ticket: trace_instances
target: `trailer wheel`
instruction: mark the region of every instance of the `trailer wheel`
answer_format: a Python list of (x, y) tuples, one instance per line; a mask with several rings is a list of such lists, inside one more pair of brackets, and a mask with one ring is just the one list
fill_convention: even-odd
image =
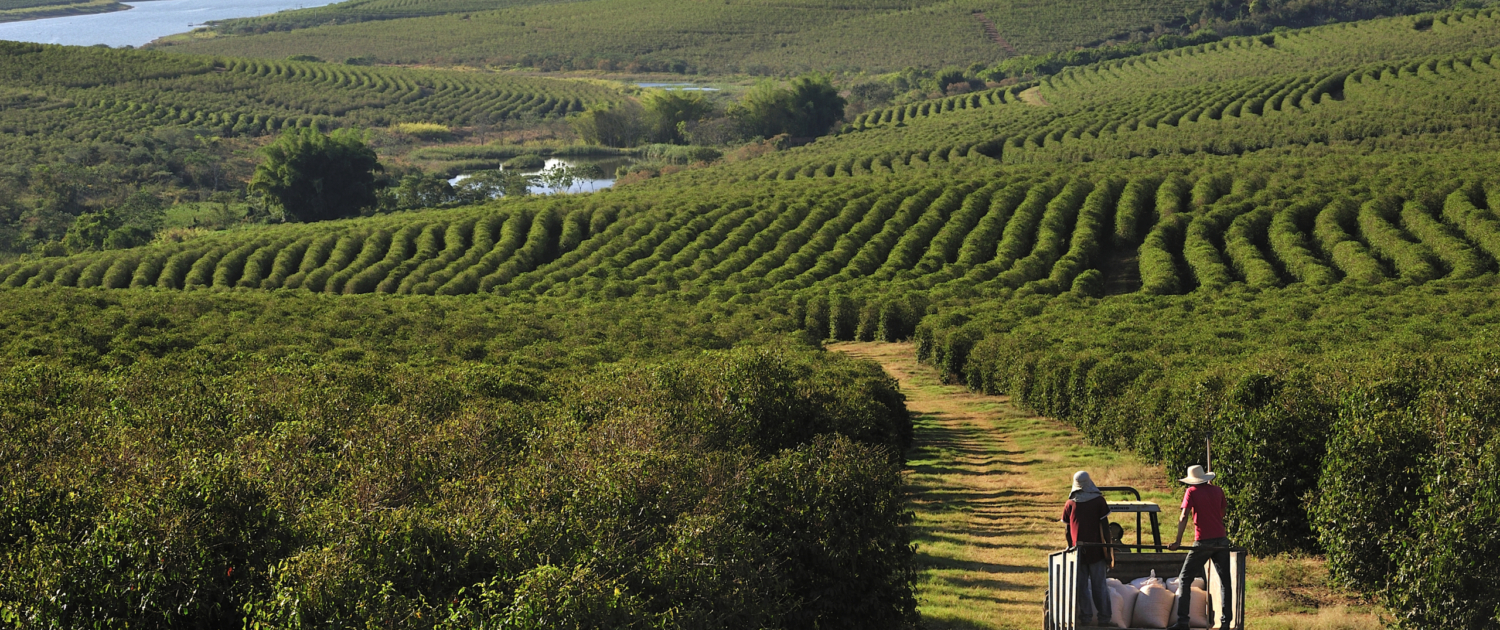
[(1051, 615), (1051, 594), (1050, 589), (1048, 589), (1044, 598), (1043, 615), (1043, 630), (1056, 630)]

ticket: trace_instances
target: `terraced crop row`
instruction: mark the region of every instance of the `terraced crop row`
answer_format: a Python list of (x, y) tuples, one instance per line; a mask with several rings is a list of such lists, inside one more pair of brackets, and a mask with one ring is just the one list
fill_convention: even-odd
[(845, 131), (856, 131), (878, 126), (899, 124), (909, 120), (939, 115), (945, 113), (1008, 104), (1017, 104), (1021, 102), (1020, 93), (1033, 86), (1032, 82), (1003, 88), (999, 88), (881, 109), (863, 113), (858, 116), (846, 127)]
[[(0, 45), (0, 86), (31, 93), (32, 101), (5, 110), (0, 122), (10, 133), (64, 133), (88, 140), (107, 133), (175, 125), (212, 128), (224, 135), (257, 135), (291, 127), (384, 126), (400, 122), (437, 122), (454, 125), (489, 123), (526, 116), (557, 117), (620, 97), (606, 88), (579, 83), (481, 73), (349, 66), (324, 63), (188, 57), (150, 52), (7, 43)], [(51, 77), (68, 76), (61, 84)], [(68, 115), (59, 120), (58, 108)]]
[[(0, 269), (0, 284), (12, 287), (60, 286), (179, 289), (293, 289), (325, 293), (466, 294), (482, 292), (572, 295), (679, 292), (730, 300), (762, 294), (892, 285), (923, 289), (963, 286), (1045, 293), (1088, 291), (1098, 269), (1105, 276), (1138, 278), (1144, 291), (1164, 294), (1243, 283), (1262, 288), (1292, 283), (1377, 282), (1397, 278), (1412, 282), (1470, 277), (1494, 270), (1500, 255), (1500, 224), (1481, 184), (1457, 182), (1406, 194), (1371, 194), (1365, 186), (1333, 194), (1303, 192), (1298, 177), (1267, 168), (1240, 172), (1093, 173), (989, 172), (972, 177), (934, 171), (897, 179), (813, 180), (736, 185), (692, 201), (644, 194), (596, 196), (583, 203), (552, 199), (497, 204), (483, 208), (348, 221), (331, 226), (288, 226), (169, 245), (12, 264)], [(1138, 254), (1136, 268), (1121, 268), (1115, 260)]]
[(1231, 38), (1223, 41), (1066, 69), (1040, 82), (1042, 95), (1053, 102), (1110, 100), (1125, 95), (1289, 73), (1305, 73), (1333, 67), (1357, 67), (1392, 59), (1447, 54), (1453, 50), (1500, 46), (1500, 13), (1491, 8), (1428, 16), (1395, 18), (1340, 24), (1262, 36)]

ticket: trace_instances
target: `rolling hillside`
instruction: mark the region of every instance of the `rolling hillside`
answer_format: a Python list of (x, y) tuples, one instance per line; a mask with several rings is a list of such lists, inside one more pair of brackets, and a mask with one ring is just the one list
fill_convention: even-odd
[[(31, 620), (64, 620), (82, 605), (131, 621), (173, 619), (460, 627), (486, 620), (542, 628), (538, 610), (561, 610), (578, 626), (700, 627), (731, 619), (748, 627), (911, 627), (916, 563), (901, 523), (899, 463), (912, 433), (899, 392), (868, 365), (831, 359), (817, 348), (825, 340), (913, 340), (913, 352), (946, 379), (1073, 425), (1099, 447), (1129, 449), (1172, 470), (1204, 461), (1207, 442), (1232, 504), (1231, 537), (1254, 552), (1325, 555), (1334, 582), (1382, 601), (1401, 627), (1493, 628), (1500, 592), (1470, 578), (1500, 570), (1491, 524), (1500, 516), (1500, 369), (1492, 344), (1500, 323), (1500, 9), (1469, 9), (1257, 35), (1073, 68), (1034, 81), (860, 114), (837, 134), (800, 147), (703, 166), (594, 194), (499, 200), (469, 207), (232, 230), (170, 244), (17, 261), (0, 267), (0, 361), (16, 375), (3, 381), (4, 458), (35, 482), (2, 488), (11, 537), (2, 539), (0, 606), (22, 601)], [(269, 76), (271, 67), (358, 94), (383, 77), (452, 76), (456, 95), (469, 75), (275, 62), (219, 62), (183, 60), (209, 76)], [(409, 18), (201, 41), (195, 48), (325, 40), (338, 47)], [(194, 526), (161, 558), (124, 542)], [(254, 543), (255, 557), (224, 557), (220, 530)], [(883, 589), (879, 614), (853, 615), (870, 589)], [(562, 6), (538, 5), (469, 16), (475, 22)], [(576, 608), (529, 604), (548, 593), (567, 593)], [(212, 606), (184, 594), (197, 579), (212, 586)], [(261, 514), (217, 528), (199, 514)], [(465, 35), (460, 15), (419, 23)], [(772, 5), (728, 5), (744, 23)], [(931, 4), (898, 10), (938, 15), (955, 5)], [(170, 484), (137, 469), (172, 471)], [(254, 567), (243, 584), (228, 567)], [(685, 16), (714, 22), (719, 8)]]
[[(912, 66), (933, 68), (949, 65), (989, 64), (1008, 55), (1064, 50), (1165, 23), (1182, 23), (1186, 14), (1196, 14), (1193, 0), (1131, 0), (1115, 3), (966, 0), (884, 0), (877, 2), (841, 3), (824, 0), (738, 0), (713, 4), (686, 0), (589, 0), (582, 2), (521, 4), (489, 9), (460, 9), (448, 2), (402, 3), (415, 12), (426, 6), (442, 15), (374, 20), (367, 3), (355, 2), (228, 23), (219, 29), (217, 37), (183, 37), (168, 40), (171, 50), (230, 55), (278, 58), (309, 53), (329, 59), (365, 56), (387, 63), (418, 63), (523, 65), (547, 70), (578, 69), (787, 75), (805, 72), (889, 72)], [(984, 17), (994, 24), (1011, 49), (986, 36)]]
[(263, 61), (5, 42), (0, 47), (0, 87), (8, 102), (0, 117), (0, 128), (20, 141), (8, 143), (6, 151), (37, 151), (28, 144), (109, 141), (149, 131), (160, 133), (175, 128), (204, 130), (226, 136), (257, 136), (292, 127), (382, 127), (403, 122), (438, 122), (457, 126), (495, 123), (522, 117), (556, 117), (620, 99), (616, 91), (581, 83), (464, 72), (375, 68), (295, 61)]
[[(1253, 286), (1474, 276), (1494, 268), (1500, 247), (1483, 180), (1496, 134), (1494, 100), (1477, 97), (1500, 88), (1494, 16), (1485, 12), (1446, 16), (1420, 31), (1411, 18), (1329, 27), (1284, 36), (1246, 38), (1064, 72), (1041, 83), (1046, 108), (1022, 103), (1011, 88), (864, 114), (843, 135), (787, 152), (593, 196), (496, 204), (493, 208), (407, 215), (220, 235), (177, 245), (14, 264), (1, 271), (5, 285), (303, 288), (332, 292), (599, 294), (621, 289), (730, 296), (899, 283), (922, 289), (957, 287), (1062, 293), (1093, 268), (1158, 294), (1247, 283)], [(1348, 56), (1321, 53), (1383, 38), (1391, 45)], [(1396, 176), (1412, 150), (1422, 151), (1421, 167)], [(1138, 268), (1111, 266), (1139, 247)]]

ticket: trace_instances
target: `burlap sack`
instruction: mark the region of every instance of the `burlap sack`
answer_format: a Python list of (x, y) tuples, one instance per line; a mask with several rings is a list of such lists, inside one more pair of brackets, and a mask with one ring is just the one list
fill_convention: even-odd
[(1136, 600), (1139, 594), (1138, 590), (1127, 584), (1123, 584), (1112, 578), (1109, 582), (1111, 593), (1111, 607), (1112, 615), (1111, 619), (1118, 627), (1125, 628), (1130, 627)]
[(1171, 623), (1172, 609), (1176, 596), (1166, 589), (1164, 585), (1154, 582), (1148, 584), (1141, 590), (1134, 603), (1131, 627), (1140, 628), (1167, 628)]

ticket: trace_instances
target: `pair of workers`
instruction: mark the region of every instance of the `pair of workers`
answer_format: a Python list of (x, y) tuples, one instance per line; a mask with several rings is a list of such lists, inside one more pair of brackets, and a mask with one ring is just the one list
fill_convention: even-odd
[[(1177, 540), (1167, 547), (1172, 550), (1179, 550), (1188, 517), (1192, 516), (1196, 543), (1185, 560), (1179, 575), (1177, 630), (1189, 629), (1191, 590), (1193, 580), (1203, 576), (1206, 562), (1212, 559), (1220, 582), (1220, 601), (1230, 602), (1229, 550), (1232, 546), (1223, 523), (1227, 502), (1223, 491), (1211, 483), (1216, 474), (1204, 470), (1203, 466), (1193, 465), (1180, 481), (1187, 485), (1177, 530)], [(1108, 520), (1109, 506), (1086, 471), (1075, 472), (1070, 498), (1065, 505), (1062, 520), (1067, 526), (1067, 544), (1115, 542), (1119, 537), (1110, 533)], [(1113, 560), (1110, 547), (1099, 544), (1082, 547), (1079, 568), (1078, 624), (1113, 628), (1110, 594), (1105, 578)], [(1232, 606), (1221, 606), (1223, 616), (1221, 628), (1231, 628)]]

